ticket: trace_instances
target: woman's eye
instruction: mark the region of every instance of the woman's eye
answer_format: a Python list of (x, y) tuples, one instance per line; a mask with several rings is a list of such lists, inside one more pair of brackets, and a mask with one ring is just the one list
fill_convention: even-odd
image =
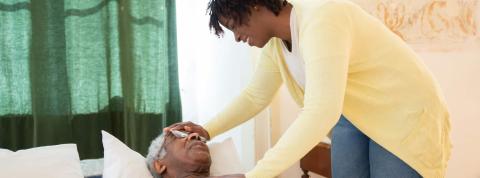
[(234, 23), (230, 23), (229, 28), (230, 26), (231, 31), (232, 30), (235, 28), (235, 24)]

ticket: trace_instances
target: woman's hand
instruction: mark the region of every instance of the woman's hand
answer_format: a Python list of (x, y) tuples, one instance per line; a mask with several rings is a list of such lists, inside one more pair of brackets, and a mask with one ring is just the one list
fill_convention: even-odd
[(232, 174), (228, 175), (216, 176), (212, 176), (208, 178), (245, 178), (245, 175), (241, 174)]
[(164, 133), (168, 132), (173, 129), (174, 130), (184, 130), (188, 132), (192, 132), (197, 133), (201, 136), (207, 138), (205, 139), (210, 140), (210, 137), (207, 131), (201, 126), (196, 124), (189, 121), (187, 122), (182, 122), (176, 123), (164, 128), (163, 131)]

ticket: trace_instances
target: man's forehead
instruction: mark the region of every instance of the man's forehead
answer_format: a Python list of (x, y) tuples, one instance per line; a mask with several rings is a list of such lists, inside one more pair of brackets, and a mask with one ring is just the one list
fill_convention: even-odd
[(167, 144), (177, 139), (174, 138), (176, 138), (170, 131), (165, 137), (165, 143), (163, 144)]

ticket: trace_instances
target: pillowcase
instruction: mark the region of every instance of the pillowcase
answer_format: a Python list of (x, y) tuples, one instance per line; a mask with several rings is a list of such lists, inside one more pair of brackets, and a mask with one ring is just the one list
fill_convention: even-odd
[(232, 138), (228, 138), (220, 142), (216, 142), (208, 143), (208, 146), (210, 151), (212, 163), (210, 169), (210, 174), (213, 176), (217, 176), (229, 174), (239, 174), (245, 172), (243, 168), (238, 154), (234, 143)]
[(83, 178), (77, 148), (75, 144), (60, 144), (62, 145), (46, 146), (33, 148), (14, 152), (4, 149), (0, 149), (0, 177), (30, 178), (35, 177), (56, 178), (54, 177), (63, 178)]
[(146, 163), (146, 159), (140, 154), (132, 150), (127, 146), (119, 140), (110, 134), (104, 131), (101, 131), (102, 135), (102, 140), (104, 151), (104, 163), (103, 178), (152, 178), (152, 176), (148, 170)]
[[(104, 165), (103, 178), (153, 178), (148, 170), (145, 157), (134, 151), (112, 135), (102, 130), (102, 139), (104, 150)], [(233, 140), (230, 138), (220, 142), (208, 143), (212, 161), (212, 164), (210, 168), (210, 172), (212, 176), (238, 173), (243, 173), (240, 160), (235, 147)]]

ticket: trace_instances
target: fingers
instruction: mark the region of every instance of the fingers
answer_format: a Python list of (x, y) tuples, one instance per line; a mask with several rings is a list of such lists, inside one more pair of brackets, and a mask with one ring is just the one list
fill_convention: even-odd
[(187, 122), (183, 122), (175, 123), (167, 127), (163, 128), (163, 131), (164, 133), (169, 131), (173, 129), (174, 130), (185, 130), (189, 132), (192, 132), (192, 126), (196, 126), (197, 125), (189, 121)]
[(170, 126), (163, 128), (163, 133), (166, 133), (173, 129), (175, 129), (173, 130), (177, 129), (177, 127), (178, 127), (183, 123), (181, 122), (177, 123), (175, 123), (170, 125)]
[(208, 139), (210, 139), (208, 132), (205, 131), (201, 126), (189, 121), (185, 122), (183, 122), (175, 123), (167, 127), (163, 128), (163, 133), (166, 133), (172, 130), (183, 130), (189, 132), (196, 132), (205, 137)]
[(184, 126), (185, 128), (185, 125), (183, 123), (181, 124), (179, 124), (172, 128), (170, 129), (177, 130), (185, 130)]
[(191, 127), (187, 125), (185, 125), (184, 128), (184, 130), (188, 132), (192, 132), (193, 131), (192, 127)]
[(182, 123), (173, 123), (175, 124), (171, 124), (170, 126), (163, 128), (163, 133), (165, 133), (169, 131), (173, 128), (174, 128), (180, 124)]
[(215, 176), (211, 176), (207, 178), (245, 178), (245, 175), (241, 174), (231, 174), (229, 175)]
[(166, 133), (170, 131), (171, 127), (167, 127), (163, 128), (163, 133)]

